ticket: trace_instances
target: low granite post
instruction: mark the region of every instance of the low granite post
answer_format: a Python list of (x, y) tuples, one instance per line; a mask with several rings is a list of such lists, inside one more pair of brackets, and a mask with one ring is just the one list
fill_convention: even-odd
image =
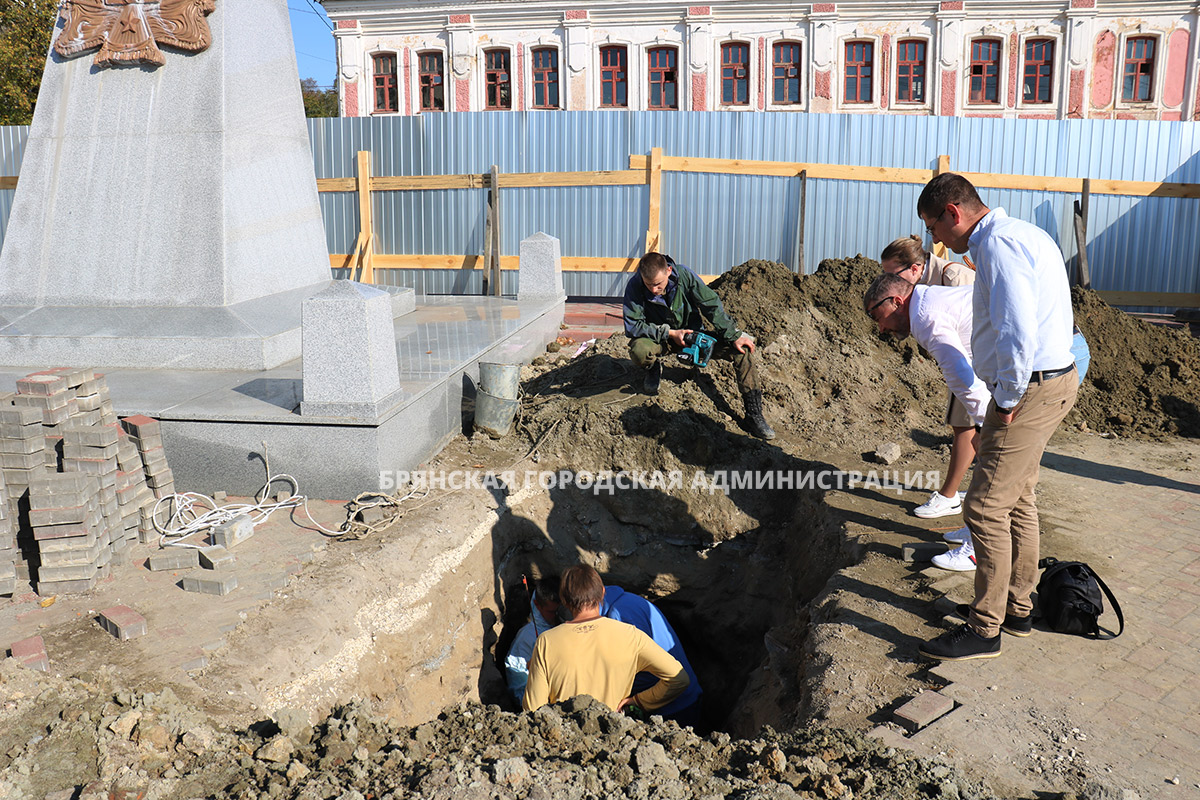
[(375, 419), (400, 399), (399, 370), (394, 331), (391, 295), (371, 286), (340, 279), (320, 293), (304, 301), (302, 312), (303, 383), (301, 415)]
[(539, 232), (521, 241), (519, 251), (518, 300), (554, 299), (565, 298), (561, 260), (561, 240), (543, 233)]

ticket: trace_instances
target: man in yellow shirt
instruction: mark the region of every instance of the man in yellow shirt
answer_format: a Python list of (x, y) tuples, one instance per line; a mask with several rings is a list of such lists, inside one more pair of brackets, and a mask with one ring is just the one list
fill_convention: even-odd
[[(604, 596), (604, 586), (601, 578), (593, 567), (578, 565), (567, 569), (561, 577), (560, 602), (571, 616), (570, 620), (538, 637), (529, 665), (529, 676), (523, 700), (525, 710), (532, 711), (548, 703), (556, 703), (583, 694), (590, 695), (613, 710), (620, 711), (632, 703), (650, 712), (669, 703), (687, 687), (690, 680), (681, 663), (634, 626), (600, 616), (600, 609)], [(630, 693), (636, 673), (645, 671), (660, 678), (657, 684), (635, 695)]]

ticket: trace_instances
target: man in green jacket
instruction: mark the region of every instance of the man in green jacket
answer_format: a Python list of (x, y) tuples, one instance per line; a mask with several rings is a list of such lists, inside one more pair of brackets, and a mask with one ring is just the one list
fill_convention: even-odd
[(666, 352), (679, 352), (685, 347), (684, 337), (691, 332), (704, 332), (706, 317), (715, 330), (710, 333), (719, 341), (713, 356), (731, 359), (735, 367), (746, 414), (746, 427), (751, 434), (761, 439), (772, 439), (776, 435), (763, 416), (762, 395), (757, 376), (754, 339), (739, 329), (725, 312), (719, 297), (688, 267), (677, 264), (668, 256), (651, 252), (641, 258), (637, 270), (627, 285), (624, 296), (624, 329), (629, 340), (632, 362), (645, 370), (644, 391), (651, 396), (658, 393), (662, 369), (660, 357)]

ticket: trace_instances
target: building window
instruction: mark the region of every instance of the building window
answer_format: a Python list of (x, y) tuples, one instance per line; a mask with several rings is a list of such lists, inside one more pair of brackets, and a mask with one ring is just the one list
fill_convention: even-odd
[(796, 105), (801, 103), (801, 45), (793, 42), (780, 42), (773, 45), (772, 70), (772, 103), (779, 105)]
[(969, 103), (999, 104), (1000, 44), (998, 40), (981, 40), (972, 41), (971, 48)]
[(648, 109), (678, 109), (677, 49), (669, 47), (659, 47), (648, 50), (649, 98)]
[(898, 42), (897, 51), (897, 102), (918, 103), (925, 103), (926, 67), (926, 43), (922, 40), (907, 40)]
[(486, 86), (486, 100), (485, 109), (490, 110), (504, 110), (511, 109), (511, 87), (510, 54), (507, 49), (493, 49), (485, 51)]
[(1035, 39), (1026, 41), (1022, 96), (1025, 103), (1050, 103), (1053, 73), (1054, 44), (1052, 40), (1044, 39)]
[(373, 64), (375, 99), (375, 112), (398, 112), (398, 92), (396, 62), (396, 54), (378, 54), (373, 57)]
[(749, 105), (749, 45), (744, 43), (728, 43), (721, 46), (722, 66), (722, 103), (726, 105)]
[(1154, 37), (1140, 36), (1126, 39), (1123, 79), (1122, 98), (1124, 102), (1147, 102), (1152, 100), (1152, 84), (1154, 72), (1156, 41)]
[(844, 103), (871, 103), (873, 95), (873, 42), (847, 42), (845, 48), (845, 82)]
[(628, 84), (627, 59), (627, 47), (617, 45), (601, 47), (601, 107), (623, 108), (628, 106), (627, 90)]
[(559, 89), (558, 52), (555, 47), (536, 48), (532, 52), (533, 76), (533, 107), (541, 109), (559, 109)]
[(418, 67), (420, 98), (420, 107), (422, 111), (445, 111), (443, 69), (443, 56), (441, 52), (424, 52), (418, 54)]

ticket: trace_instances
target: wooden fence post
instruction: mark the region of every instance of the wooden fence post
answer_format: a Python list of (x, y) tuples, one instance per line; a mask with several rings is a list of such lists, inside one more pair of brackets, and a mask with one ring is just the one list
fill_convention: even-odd
[(796, 270), (797, 274), (803, 275), (805, 270), (804, 257), (806, 210), (807, 170), (801, 170), (799, 177), (800, 182), (799, 193), (799, 203), (796, 234)]
[(351, 265), (351, 278), (354, 277), (355, 267), (359, 269), (358, 281), (369, 284), (374, 282), (373, 265), (374, 245), (371, 194), (371, 155), (369, 151), (357, 151), (357, 160), (356, 189), (358, 196), (360, 229), (355, 248), (355, 255)]
[(937, 166), (933, 174), (936, 176), (950, 171), (950, 162), (949, 155), (943, 154), (938, 156)]
[(648, 167), (649, 200), (648, 211), (648, 227), (645, 238), (645, 252), (662, 252), (663, 245), (660, 224), (661, 187), (662, 173), (662, 147), (653, 147), (651, 151)]
[(493, 192), (490, 174), (484, 176), (484, 185), (488, 186), (485, 196), (485, 224), (483, 250), (481, 266), (482, 283), (481, 294), (485, 296), (491, 294), (493, 229), (495, 223), (493, 208)]
[(498, 297), (502, 295), (501, 250), (501, 222), (500, 183), (498, 167), (492, 164), (490, 172), (491, 184), (492, 232), (492, 262), (488, 269), (492, 276), (492, 295)]
[(1077, 272), (1076, 277), (1078, 285), (1087, 289), (1091, 289), (1090, 270), (1086, 248), (1087, 240), (1087, 232), (1091, 182), (1090, 178), (1084, 178), (1082, 182), (1082, 189), (1081, 200), (1074, 201), (1074, 226), (1077, 248)]

